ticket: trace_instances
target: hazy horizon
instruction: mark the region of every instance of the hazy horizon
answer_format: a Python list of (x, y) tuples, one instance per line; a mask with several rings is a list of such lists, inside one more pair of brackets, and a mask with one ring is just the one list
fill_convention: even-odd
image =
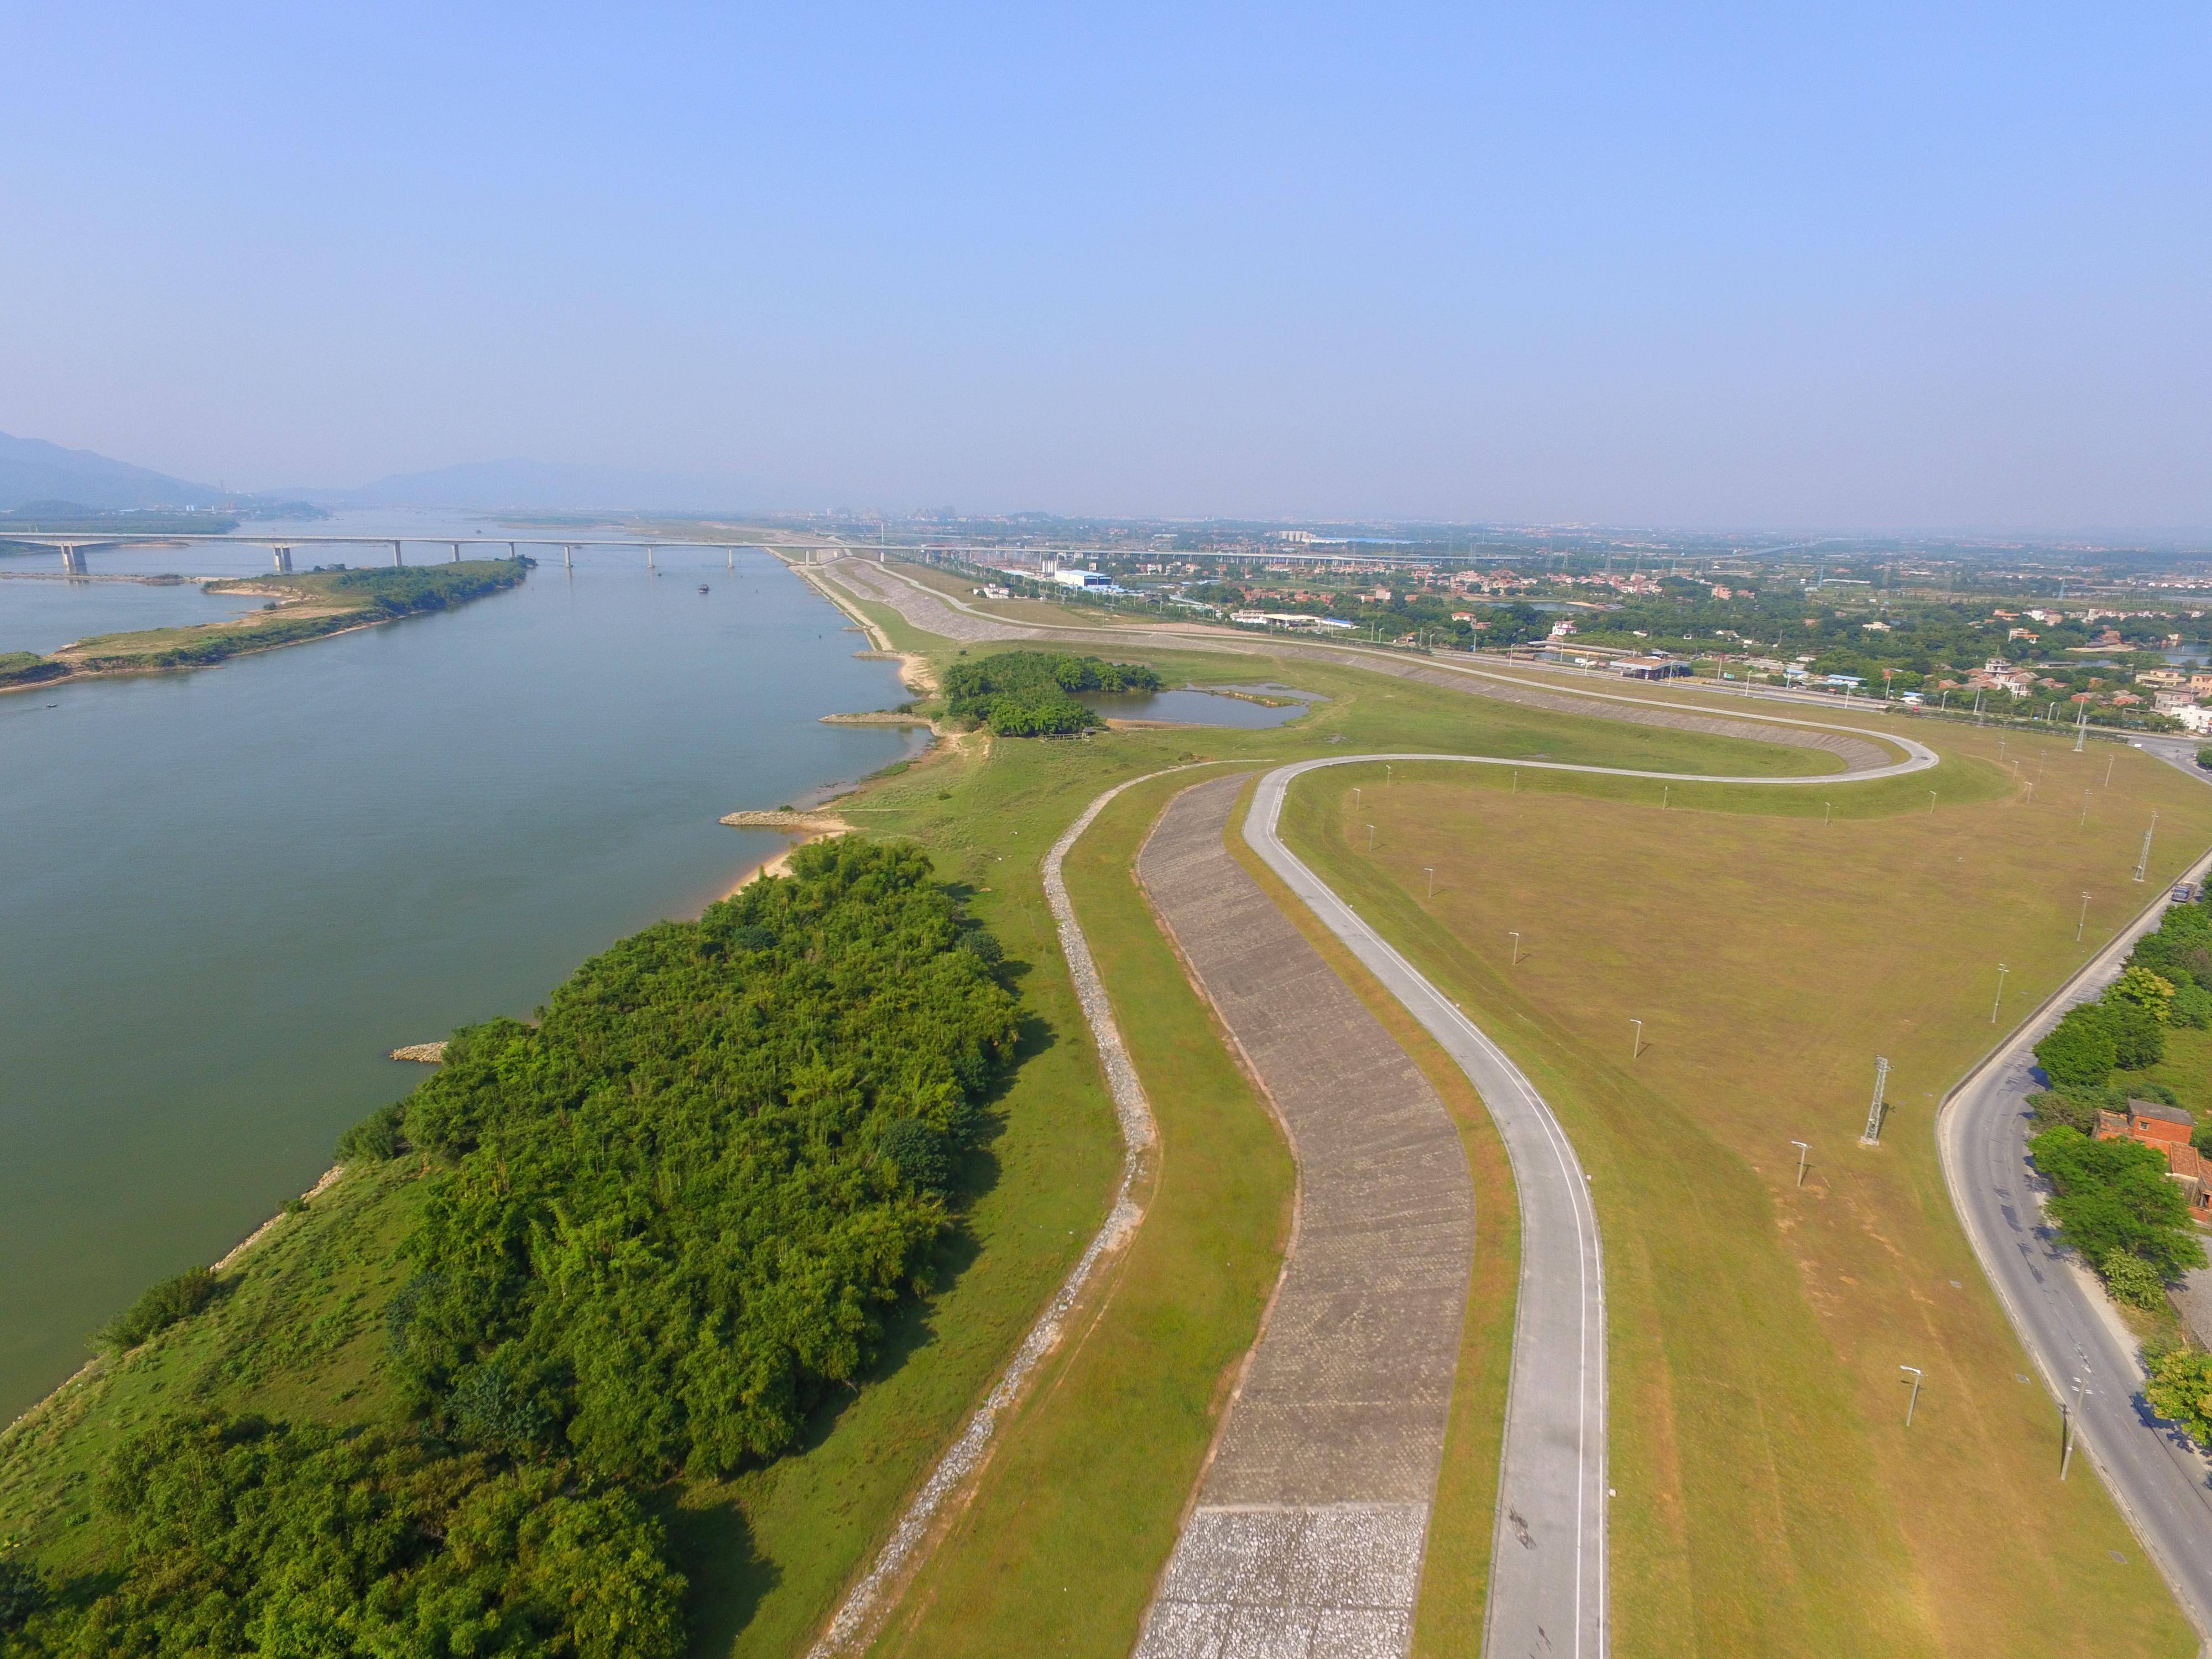
[(502, 459), (744, 483), (757, 509), (848, 506), (1170, 518), (1352, 519), (1840, 532), (2186, 538), (2212, 530), (2204, 329), (2207, 18), (2192, 8), (1973, 12), (1880, 6), (1823, 16), (1620, 7), (1525, 17), (1411, 7), (1381, 15), (1146, 8), (1066, 13), (452, 14), (413, 5), (347, 17), (248, 6), (189, 15), (120, 7), (16, 11), (0, 22), (15, 88), (0, 126), (27, 165), (0, 184), (15, 254), (0, 279), (0, 429), (236, 489), (331, 488)]

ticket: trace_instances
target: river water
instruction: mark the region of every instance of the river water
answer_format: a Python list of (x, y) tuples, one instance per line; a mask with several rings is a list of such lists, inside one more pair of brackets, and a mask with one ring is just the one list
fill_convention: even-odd
[[(888, 706), (902, 696), (893, 664), (858, 660), (842, 616), (764, 553), (663, 553), (652, 576), (635, 553), (582, 554), (574, 573), (543, 564), (520, 588), (462, 608), (181, 674), (0, 695), (0, 1422), (33, 1401), (87, 1357), (86, 1334), (155, 1278), (215, 1258), (321, 1172), (338, 1133), (425, 1075), (385, 1053), (498, 1013), (525, 1015), (583, 957), (658, 918), (693, 915), (784, 840), (720, 826), (724, 811), (793, 802), (915, 751), (911, 732), (820, 725), (822, 714)], [(144, 594), (182, 598), (177, 589), (0, 580), (0, 650), (146, 623)], [(265, 551), (197, 549), (184, 556), (92, 554), (92, 568), (246, 572), (267, 568)]]

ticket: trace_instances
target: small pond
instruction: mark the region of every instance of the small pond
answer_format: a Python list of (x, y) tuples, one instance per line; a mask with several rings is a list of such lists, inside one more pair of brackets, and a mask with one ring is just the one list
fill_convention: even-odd
[[(1197, 689), (1188, 687), (1159, 692), (1124, 695), (1086, 694), (1079, 700), (1109, 719), (1255, 728), (1276, 726), (1306, 714), (1312, 703), (1323, 700), (1318, 695), (1272, 684)], [(1255, 696), (1287, 700), (1273, 704), (1248, 700)], [(1244, 696), (1226, 694), (1243, 691)]]

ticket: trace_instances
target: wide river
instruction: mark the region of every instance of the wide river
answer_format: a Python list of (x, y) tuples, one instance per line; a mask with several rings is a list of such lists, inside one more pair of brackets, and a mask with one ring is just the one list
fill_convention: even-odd
[[(897, 730), (824, 726), (822, 714), (890, 706), (902, 696), (892, 664), (854, 659), (866, 643), (833, 608), (765, 553), (660, 555), (657, 576), (633, 553), (584, 553), (572, 574), (552, 555), (520, 588), (462, 608), (181, 674), (0, 695), (0, 1423), (37, 1399), (88, 1357), (88, 1334), (154, 1279), (216, 1257), (325, 1169), (339, 1132), (426, 1075), (384, 1054), (495, 1014), (526, 1015), (584, 957), (656, 919), (694, 915), (783, 841), (719, 825), (724, 811), (792, 802), (911, 753), (917, 739)], [(0, 580), (0, 649), (49, 649), (82, 634), (221, 615), (192, 589)], [(90, 556), (92, 571), (261, 571), (267, 553), (224, 548)], [(0, 558), (0, 577), (50, 562)]]

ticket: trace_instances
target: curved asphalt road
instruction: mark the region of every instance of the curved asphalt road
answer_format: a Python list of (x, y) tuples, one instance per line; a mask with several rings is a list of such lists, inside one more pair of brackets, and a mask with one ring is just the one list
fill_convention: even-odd
[[(1522, 1264), (1484, 1650), (1496, 1659), (1535, 1653), (1594, 1659), (1607, 1651), (1606, 1343), (1602, 1249), (1585, 1174), (1549, 1106), (1501, 1048), (1289, 850), (1278, 833), (1284, 799), (1294, 779), (1323, 767), (1385, 761), (1529, 766), (1499, 757), (1395, 753), (1333, 757), (1279, 767), (1261, 777), (1243, 830), (1253, 848), (1449, 1053), (1473, 1082), (1498, 1126), (1512, 1167), (1522, 1218)], [(1937, 763), (1933, 751), (1907, 739), (1906, 760), (1847, 775), (1853, 781), (1919, 771)], [(1547, 769), (1617, 775), (1692, 776), (1539, 762)], [(1816, 779), (1703, 778), (1697, 781), (1784, 785)]]
[[(2159, 924), (2170, 890), (2160, 890), (2153, 902), (1954, 1089), (1937, 1120), (1939, 1149), (1950, 1194), (1981, 1261), (2045, 1382), (2063, 1406), (2070, 1404), (2077, 1378), (2086, 1389), (2077, 1421), (2078, 1447), (2094, 1463), (2200, 1633), (2212, 1630), (2212, 1462), (2148, 1407), (2135, 1343), (2117, 1321), (2100, 1288), (2071, 1255), (2058, 1249), (2040, 1210), (2047, 1185), (2030, 1165), (2027, 1149), (2033, 1047), (2068, 1009), (2100, 994), (2118, 975), (2136, 939)], [(2193, 866), (2185, 878), (2201, 881), (2212, 860), (2211, 855)], [(2161, 757), (2191, 765), (2160, 748)]]

